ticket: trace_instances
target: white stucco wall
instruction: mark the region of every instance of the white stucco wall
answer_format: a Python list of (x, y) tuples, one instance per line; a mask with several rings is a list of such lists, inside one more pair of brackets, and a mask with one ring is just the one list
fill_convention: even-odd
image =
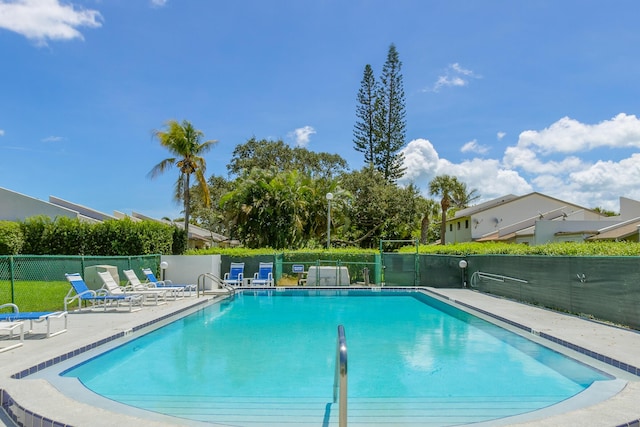
[[(606, 221), (607, 220), (587, 221), (589, 220), (579, 221), (545, 221), (536, 221), (535, 236), (535, 245), (543, 244), (555, 241), (581, 241), (585, 238), (579, 233), (584, 232), (591, 232), (619, 223), (619, 221), (612, 220)], [(561, 238), (554, 235), (559, 232), (572, 233), (577, 233), (572, 237), (566, 236)]]
[[(198, 277), (204, 273), (210, 273), (220, 278), (220, 271), (221, 259), (220, 255), (163, 255), (160, 260), (168, 263), (168, 267), (165, 271), (165, 278), (177, 284), (197, 284)], [(205, 281), (205, 288), (210, 289), (211, 285), (211, 281)]]

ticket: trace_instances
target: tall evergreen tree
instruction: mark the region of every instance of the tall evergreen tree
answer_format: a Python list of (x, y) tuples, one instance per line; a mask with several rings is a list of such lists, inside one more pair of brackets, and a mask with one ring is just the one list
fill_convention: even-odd
[(405, 146), (405, 130), (406, 126), (405, 97), (403, 87), (403, 77), (401, 73), (402, 64), (395, 46), (391, 44), (388, 52), (387, 59), (384, 65), (377, 94), (377, 101), (374, 120), (375, 136), (379, 143), (376, 161), (377, 168), (389, 182), (394, 182), (401, 177), (406, 169), (403, 165), (404, 156), (399, 151)]
[(376, 160), (377, 144), (375, 138), (374, 116), (375, 116), (378, 87), (371, 65), (366, 64), (360, 88), (357, 95), (357, 102), (356, 113), (357, 121), (353, 130), (354, 139), (353, 139), (355, 150), (364, 153), (365, 164), (372, 168), (375, 166)]

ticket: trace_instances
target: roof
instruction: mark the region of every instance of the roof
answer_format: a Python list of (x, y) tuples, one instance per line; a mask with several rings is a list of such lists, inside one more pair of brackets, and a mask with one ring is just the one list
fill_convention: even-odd
[(609, 240), (624, 239), (636, 234), (636, 235), (640, 233), (639, 226), (640, 228), (640, 218), (635, 218), (615, 225), (610, 226), (597, 231), (590, 237), (586, 240)]
[(511, 194), (501, 197), (476, 205), (463, 209), (457, 211), (453, 217), (448, 219), (447, 221), (453, 220), (473, 215), (501, 205), (505, 205), (512, 202), (530, 197), (536, 195), (568, 205), (589, 211), (593, 211), (592, 210), (576, 204), (559, 199), (537, 192), (533, 192), (522, 196), (516, 196)]

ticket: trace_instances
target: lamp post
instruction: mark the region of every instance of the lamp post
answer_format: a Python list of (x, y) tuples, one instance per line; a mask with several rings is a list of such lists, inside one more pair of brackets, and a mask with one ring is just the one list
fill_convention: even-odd
[(331, 248), (330, 247), (330, 235), (331, 215), (331, 202), (334, 196), (331, 192), (330, 192), (326, 194), (326, 198), (328, 203), (327, 218), (327, 249)]
[(165, 272), (168, 267), (168, 262), (164, 261), (163, 260), (160, 264), (161, 272), (161, 280), (164, 281), (165, 279)]

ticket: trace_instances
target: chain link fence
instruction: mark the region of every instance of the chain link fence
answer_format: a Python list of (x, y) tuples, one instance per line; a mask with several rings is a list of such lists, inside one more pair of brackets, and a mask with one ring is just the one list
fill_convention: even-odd
[(21, 311), (41, 311), (58, 310), (63, 307), (63, 300), (70, 288), (65, 278), (65, 273), (79, 273), (84, 276), (87, 267), (98, 266), (115, 266), (120, 273), (125, 269), (131, 269), (139, 273), (142, 268), (150, 268), (158, 273), (160, 260), (160, 255), (131, 256), (116, 257), (96, 256), (51, 256), (17, 255), (15, 256), (0, 256), (0, 304), (11, 303), (17, 304)]

